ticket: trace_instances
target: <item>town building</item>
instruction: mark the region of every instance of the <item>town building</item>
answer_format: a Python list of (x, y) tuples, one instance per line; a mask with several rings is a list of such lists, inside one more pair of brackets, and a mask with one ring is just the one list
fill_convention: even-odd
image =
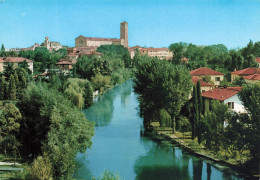
[(28, 67), (31, 71), (33, 74), (33, 61), (22, 57), (0, 57), (0, 72), (3, 72), (8, 63), (12, 63), (13, 64), (13, 68), (17, 68), (19, 63), (26, 61), (29, 67)]
[[(208, 83), (205, 82), (200, 79), (200, 78), (194, 76), (193, 75), (192, 80), (193, 85), (197, 85), (197, 82), (200, 81), (201, 91), (202, 92), (204, 92), (210, 90), (214, 87), (212, 84)], [(189, 99), (193, 98), (192, 97), (191, 93), (189, 95)], [(191, 91), (192, 93), (193, 88), (192, 87)]]
[(149, 48), (145, 48), (138, 46), (133, 46), (135, 47), (130, 47), (128, 50), (131, 58), (135, 57), (136, 49), (139, 49), (139, 53), (142, 55), (147, 55), (151, 57), (157, 57), (159, 59), (171, 60), (173, 56), (173, 53), (167, 48), (155, 48), (151, 47)]
[(68, 75), (73, 68), (73, 66), (72, 68), (73, 63), (69, 61), (66, 61), (66, 59), (61, 59), (61, 61), (57, 63), (56, 64), (61, 71), (64, 75)]
[(243, 77), (247, 83), (253, 83), (251, 84), (259, 83), (260, 81), (260, 74), (255, 74), (253, 75), (245, 76)]
[(98, 47), (102, 45), (112, 45), (110, 44), (119, 45), (123, 45), (123, 46), (128, 48), (128, 23), (124, 21), (120, 25), (120, 39), (114, 38), (104, 38), (86, 37), (81, 35), (75, 39), (75, 47), (89, 47), (91, 46)]
[(63, 47), (62, 46), (59, 42), (51, 42), (49, 38), (50, 37), (45, 37), (45, 39), (43, 43), (41, 45), (42, 47), (46, 47), (49, 51), (56, 50), (58, 50)]
[(231, 82), (233, 82), (236, 78), (241, 77), (249, 76), (251, 75), (260, 74), (260, 68), (248, 68), (240, 70), (232, 72), (231, 73)]
[(217, 100), (227, 105), (228, 105), (229, 109), (238, 113), (245, 113), (247, 112), (242, 103), (238, 97), (238, 93), (242, 90), (242, 87), (221, 87), (206, 91), (201, 94), (204, 100), (205, 108), (205, 112), (208, 112), (210, 109), (210, 101), (213, 100)]
[(210, 77), (211, 81), (215, 84), (213, 85), (220, 85), (220, 82), (223, 81), (224, 77), (224, 74), (205, 67), (202, 67), (191, 71), (190, 74), (193, 78), (193, 76), (200, 78), (206, 77), (206, 76)]
[(211, 85), (213, 84), (207, 83), (203, 81), (199, 78), (195, 76), (192, 77), (192, 82), (195, 86), (199, 80), (200, 82), (201, 88), (201, 92), (204, 92), (210, 90), (215, 86)]

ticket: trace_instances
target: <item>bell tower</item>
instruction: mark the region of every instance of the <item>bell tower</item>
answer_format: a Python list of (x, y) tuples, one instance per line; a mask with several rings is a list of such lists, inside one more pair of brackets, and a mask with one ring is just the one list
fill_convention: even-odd
[(123, 46), (128, 48), (128, 23), (124, 21), (125, 22), (121, 22), (120, 25), (120, 33), (121, 45), (123, 45)]

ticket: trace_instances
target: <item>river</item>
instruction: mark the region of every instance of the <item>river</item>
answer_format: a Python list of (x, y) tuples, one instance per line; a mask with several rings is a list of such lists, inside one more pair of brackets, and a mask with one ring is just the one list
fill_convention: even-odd
[(95, 134), (92, 140), (93, 143), (91, 149), (87, 149), (87, 153), (79, 153), (76, 159), (78, 168), (75, 172), (74, 177), (78, 179), (91, 179), (91, 177), (98, 177), (104, 170), (108, 170), (114, 173), (118, 173), (122, 179), (129, 180), (145, 180), (192, 179), (233, 180), (242, 179), (231, 173), (215, 167), (201, 159), (189, 154), (177, 147), (170, 145), (166, 142), (154, 142), (151, 138), (141, 136), (140, 131), (142, 128), (142, 120), (138, 114), (138, 101), (137, 96), (132, 90), (133, 81), (130, 80), (125, 83), (115, 87), (98, 98), (91, 107), (84, 110), (83, 111), (88, 119), (95, 122)]

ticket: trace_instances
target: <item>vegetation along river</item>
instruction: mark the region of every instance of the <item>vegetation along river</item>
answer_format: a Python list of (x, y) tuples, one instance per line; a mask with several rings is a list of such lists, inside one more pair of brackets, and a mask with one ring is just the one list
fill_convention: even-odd
[(164, 142), (154, 142), (151, 138), (141, 136), (142, 120), (138, 114), (138, 101), (137, 96), (132, 89), (133, 81), (130, 80), (125, 83), (117, 86), (112, 89), (98, 98), (92, 106), (84, 111), (88, 119), (95, 122), (95, 134), (92, 140), (92, 148), (87, 150), (86, 154), (78, 154), (76, 161), (79, 167), (73, 176), (78, 179), (90, 179), (94, 176), (97, 177), (106, 169), (119, 174), (122, 179), (128, 180), (132, 180), (136, 179), (141, 180), (187, 179), (215, 179), (217, 180), (242, 179), (234, 174), (220, 170), (201, 159), (187, 153), (179, 148)]

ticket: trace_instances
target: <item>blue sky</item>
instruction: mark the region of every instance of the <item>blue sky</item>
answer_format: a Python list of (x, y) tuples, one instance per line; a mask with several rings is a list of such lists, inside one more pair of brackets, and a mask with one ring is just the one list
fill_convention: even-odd
[(75, 46), (75, 38), (79, 36), (116, 38), (120, 38), (120, 22), (127, 21), (129, 28), (129, 46), (139, 45), (150, 47), (168, 47), (171, 43), (180, 42), (185, 42), (199, 45), (224, 44), (229, 48), (245, 47), (251, 38), (254, 42), (260, 41), (260, 0), (155, 0), (22, 0), (0, 0), (0, 44), (4, 43), (6, 48), (17, 47), (27, 47), (32, 45), (36, 42), (40, 43), (44, 41), (44, 37), (49, 36), (51, 41), (57, 41), (64, 45)]

